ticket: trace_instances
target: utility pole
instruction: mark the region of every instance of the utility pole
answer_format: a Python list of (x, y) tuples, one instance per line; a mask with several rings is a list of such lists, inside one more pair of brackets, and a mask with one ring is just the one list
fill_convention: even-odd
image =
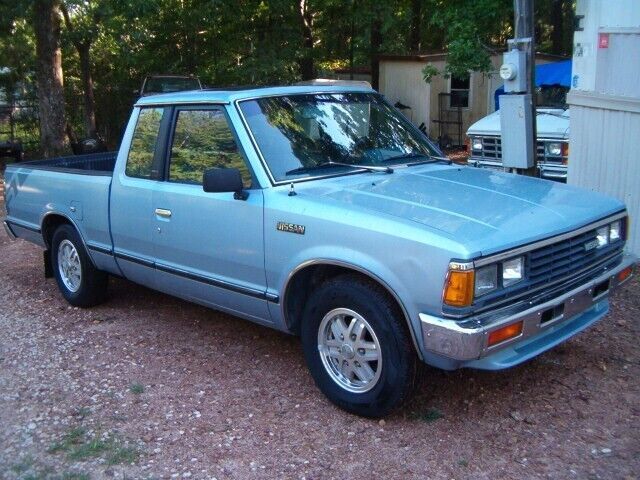
[(532, 118), (531, 126), (531, 130), (528, 134), (532, 140), (533, 150), (533, 166), (525, 173), (531, 176), (535, 176), (537, 172), (537, 131), (536, 124), (537, 112), (536, 107), (535, 74), (535, 50), (536, 46), (534, 12), (534, 0), (514, 0), (514, 16), (515, 24), (514, 33), (516, 38), (529, 38), (526, 67), (527, 69), (527, 76), (529, 80), (527, 86), (527, 93), (531, 95), (531, 101), (530, 106)]
[(503, 64), (500, 69), (500, 75), (505, 81), (505, 95), (500, 97), (502, 148), (503, 165), (526, 175), (535, 176), (537, 172), (536, 110), (535, 99), (535, 50), (534, 13), (534, 0), (514, 0), (514, 39), (508, 40), (508, 50), (504, 55)]

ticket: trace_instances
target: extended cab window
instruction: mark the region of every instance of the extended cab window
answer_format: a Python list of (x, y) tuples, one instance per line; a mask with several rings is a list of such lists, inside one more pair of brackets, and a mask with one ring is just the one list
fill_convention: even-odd
[(223, 111), (219, 109), (186, 110), (178, 110), (171, 150), (169, 170), (169, 181), (185, 183), (201, 184), (204, 171), (211, 168), (236, 168), (240, 170), (245, 187), (249, 188), (251, 184), (251, 174), (240, 152)]
[(146, 178), (151, 179), (153, 176), (154, 155), (164, 108), (141, 108), (133, 136), (125, 171), (126, 175), (130, 177)]

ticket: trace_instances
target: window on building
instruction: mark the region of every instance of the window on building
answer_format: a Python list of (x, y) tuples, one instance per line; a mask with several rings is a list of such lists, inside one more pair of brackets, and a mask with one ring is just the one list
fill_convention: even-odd
[(169, 168), (169, 181), (184, 183), (201, 184), (205, 170), (212, 168), (236, 168), (240, 170), (245, 188), (251, 188), (251, 175), (243, 157), (240, 152), (223, 111), (218, 109), (208, 109), (198, 110), (179, 110), (175, 126)]
[(463, 77), (452, 76), (450, 79), (450, 108), (469, 108), (470, 96), (470, 75)]

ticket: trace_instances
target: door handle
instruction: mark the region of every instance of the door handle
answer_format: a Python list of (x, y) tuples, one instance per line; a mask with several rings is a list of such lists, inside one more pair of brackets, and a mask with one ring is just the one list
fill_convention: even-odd
[(173, 213), (169, 210), (168, 209), (156, 208), (155, 210), (155, 214), (161, 217), (166, 218), (170, 218), (172, 214)]

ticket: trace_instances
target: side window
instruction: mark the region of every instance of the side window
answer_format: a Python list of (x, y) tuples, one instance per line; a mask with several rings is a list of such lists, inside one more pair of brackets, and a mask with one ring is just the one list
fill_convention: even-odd
[(153, 177), (152, 173), (153, 169), (155, 149), (163, 113), (164, 108), (142, 108), (140, 112), (134, 132), (131, 145), (128, 156), (125, 172), (127, 176), (149, 179)]
[(204, 110), (182, 110), (178, 111), (171, 150), (169, 170), (169, 181), (185, 183), (201, 184), (204, 171), (210, 168), (236, 168), (240, 170), (245, 187), (249, 188), (251, 184), (251, 174), (238, 148), (223, 111), (216, 109), (206, 109)]

